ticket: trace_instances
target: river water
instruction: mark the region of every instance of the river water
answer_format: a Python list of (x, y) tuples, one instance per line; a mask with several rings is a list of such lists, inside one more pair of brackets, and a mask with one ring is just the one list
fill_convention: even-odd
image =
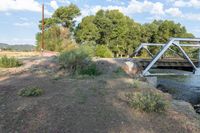
[(194, 105), (196, 104), (200, 104), (200, 76), (190, 75), (192, 76), (158, 76), (157, 79), (157, 85), (160, 86), (161, 86), (168, 90), (168, 92), (172, 94), (173, 98), (180, 100), (183, 100), (189, 102)]

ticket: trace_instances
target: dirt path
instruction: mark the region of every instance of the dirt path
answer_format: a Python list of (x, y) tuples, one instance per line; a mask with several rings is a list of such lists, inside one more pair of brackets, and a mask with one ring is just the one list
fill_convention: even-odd
[[(153, 88), (148, 84), (143, 82), (137, 81), (141, 88), (136, 87), (132, 85), (133, 80), (127, 76), (118, 76), (114, 74), (104, 75), (106, 74), (93, 78), (73, 78), (65, 75), (61, 72), (56, 72), (55, 62), (51, 63), (44, 59), (43, 61), (37, 59), (33, 60), (25, 60), (28, 62), (25, 65), (27, 69), (16, 73), (12, 72), (1, 76), (0, 81), (0, 132), (5, 133), (11, 132), (28, 133), (109, 133), (175, 133), (173, 132), (179, 133), (200, 132), (200, 130), (197, 119), (195, 118), (180, 112), (171, 107), (164, 114), (150, 113), (151, 114), (142, 113), (128, 107), (127, 103), (123, 99), (124, 93), (137, 90), (138, 89), (146, 89)], [(45, 93), (41, 96), (37, 97), (31, 97), (27, 98), (18, 96), (17, 92), (21, 89), (28, 86), (38, 86), (44, 89)], [(62, 76), (55, 78), (57, 74)]]

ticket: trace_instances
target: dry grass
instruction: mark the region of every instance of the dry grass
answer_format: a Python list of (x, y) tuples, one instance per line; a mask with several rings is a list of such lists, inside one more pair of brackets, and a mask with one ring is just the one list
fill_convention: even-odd
[(38, 56), (42, 54), (39, 52), (17, 52), (7, 51), (3, 51), (1, 52), (0, 53), (0, 57), (5, 56), (5, 55), (9, 57), (27, 57)]
[[(194, 117), (181, 113), (182, 106), (176, 109), (171, 106), (167, 109), (165, 113), (148, 113), (129, 107), (127, 103), (127, 98), (124, 94), (138, 92), (145, 92), (148, 90), (155, 92), (163, 93), (150, 86), (148, 83), (147, 83), (133, 79), (128, 76), (124, 75), (124, 77), (112, 77), (112, 74), (103, 74), (97, 77), (90, 79), (88, 78), (80, 79), (69, 76), (55, 67), (57, 65), (50, 67), (52, 62), (50, 58), (37, 59), (26, 61), (24, 65), (33, 68), (34, 66), (34, 71), (30, 72), (29, 69), (24, 69), (24, 72), (16, 75), (11, 75), (9, 72), (7, 75), (0, 77), (0, 106), (1, 108), (0, 131), (5, 132), (79, 132), (84, 133), (103, 132), (115, 133), (119, 132), (124, 133), (172, 133), (176, 132), (183, 133), (200, 133), (199, 120)], [(35, 85), (43, 88), (45, 93), (38, 97), (21, 97), (16, 94), (20, 89)], [(50, 71), (46, 73), (38, 73), (39, 71)], [(163, 94), (163, 98), (167, 98), (166, 94)], [(58, 73), (58, 77), (53, 78)]]

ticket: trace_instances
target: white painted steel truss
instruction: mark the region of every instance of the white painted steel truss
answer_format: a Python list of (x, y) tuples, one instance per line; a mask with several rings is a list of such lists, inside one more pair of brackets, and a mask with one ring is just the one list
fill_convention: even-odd
[[(151, 74), (149, 71), (153, 66), (163, 55), (167, 50), (170, 50), (177, 54), (177, 55), (182, 56), (172, 49), (169, 47), (171, 46), (175, 46), (180, 50), (183, 55), (184, 58), (190, 63), (194, 70), (194, 74), (200, 74), (200, 68), (196, 67), (190, 58), (187, 54), (183, 49), (182, 47), (195, 47), (199, 49), (200, 49), (200, 38), (170, 38), (170, 40), (165, 44), (147, 43), (143, 43), (138, 47), (134, 53), (134, 56), (137, 56), (139, 52), (143, 49), (145, 49), (152, 58), (152, 59), (145, 69), (144, 70), (142, 74), (145, 76), (151, 75), (155, 75), (156, 74)], [(149, 51), (148, 46), (160, 46), (162, 47), (160, 51), (155, 55), (154, 55)], [(200, 54), (199, 52), (199, 57), (200, 57)], [(171, 75), (175, 75), (177, 74), (173, 74)], [(165, 74), (168, 75), (170, 74)], [(159, 75), (158, 73), (157, 75)], [(184, 73), (183, 75), (185, 75)]]

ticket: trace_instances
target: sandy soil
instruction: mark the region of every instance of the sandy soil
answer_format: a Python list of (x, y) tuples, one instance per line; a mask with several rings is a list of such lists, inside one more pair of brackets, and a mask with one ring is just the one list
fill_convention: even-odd
[[(124, 75), (120, 76), (114, 73), (104, 74), (97, 77), (72, 77), (63, 71), (59, 71), (59, 67), (55, 58), (49, 57), (41, 58), (31, 58), (24, 60), (24, 64), (21, 68), (4, 69), (0, 69), (0, 132), (3, 133), (51, 133), (191, 133), (189, 132), (200, 133), (200, 124), (199, 117), (193, 113), (183, 112), (177, 105), (176, 108), (172, 106), (164, 113), (145, 113), (132, 109), (128, 106), (124, 96), (127, 92), (131, 92), (140, 90), (145, 91), (151, 89), (154, 91), (158, 91), (149, 84), (129, 77)], [(42, 96), (36, 97), (21, 97), (17, 95), (17, 92), (24, 87), (29, 87), (32, 86), (37, 86), (42, 88), (46, 91)], [(165, 94), (164, 97), (170, 101), (172, 100), (169, 95)], [(132, 85), (137, 81), (137, 86)]]

